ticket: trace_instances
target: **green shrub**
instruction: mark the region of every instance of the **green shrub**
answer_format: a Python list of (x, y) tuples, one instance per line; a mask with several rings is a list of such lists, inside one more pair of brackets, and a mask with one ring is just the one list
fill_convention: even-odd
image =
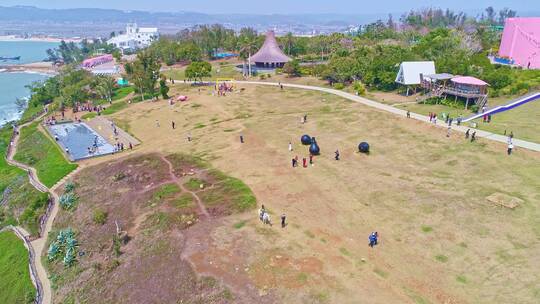
[(345, 85), (342, 83), (334, 83), (333, 85), (334, 89), (341, 90), (345, 88)]
[(356, 93), (361, 96), (364, 96), (366, 92), (366, 88), (364, 84), (360, 81), (355, 81), (353, 85), (353, 88)]
[(71, 210), (75, 206), (78, 199), (72, 192), (67, 192), (69, 193), (65, 193), (61, 196), (60, 197), (59, 202), (61, 207), (65, 210)]
[(75, 185), (72, 181), (68, 181), (65, 185), (64, 188), (65, 192), (71, 192), (75, 189)]
[(107, 212), (101, 209), (95, 209), (93, 212), (93, 220), (95, 224), (97, 224), (101, 225), (105, 224), (107, 220), (108, 214)]

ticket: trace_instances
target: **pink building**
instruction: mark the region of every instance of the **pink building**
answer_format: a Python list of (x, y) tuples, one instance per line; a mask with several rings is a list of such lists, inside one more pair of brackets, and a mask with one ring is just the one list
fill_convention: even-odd
[(506, 21), (499, 52), (499, 57), (507, 57), (513, 60), (515, 64), (525, 68), (536, 69), (540, 69), (540, 17), (536, 17), (532, 18), (508, 18)]
[(96, 56), (98, 57), (89, 58), (83, 61), (82, 66), (86, 68), (92, 68), (98, 65), (114, 61), (113, 60), (113, 56), (110, 54), (104, 54), (106, 55)]

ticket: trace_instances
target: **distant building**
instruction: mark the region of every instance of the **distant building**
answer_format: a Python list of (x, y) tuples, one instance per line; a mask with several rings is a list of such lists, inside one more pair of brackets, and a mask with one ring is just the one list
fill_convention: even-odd
[(86, 68), (92, 68), (96, 66), (104, 64), (113, 61), (113, 56), (110, 54), (107, 54), (103, 55), (86, 59), (82, 62), (82, 66)]
[(399, 69), (395, 82), (399, 84), (407, 86), (407, 91), (406, 95), (408, 95), (410, 86), (416, 86), (421, 84), (422, 80), (422, 75), (435, 74), (435, 63), (432, 61), (416, 61), (412, 62), (402, 62)]
[(131, 23), (126, 26), (126, 33), (113, 37), (107, 42), (114, 45), (118, 48), (122, 50), (134, 50), (146, 47), (159, 38), (159, 33), (158, 28), (139, 28), (136, 23)]
[(540, 69), (540, 17), (536, 17), (534, 18), (509, 18), (506, 20), (500, 47), (499, 52), (499, 57), (508, 60), (509, 64), (517, 65), (525, 68), (536, 69)]
[(260, 50), (250, 57), (249, 60), (253, 65), (254, 62), (257, 67), (268, 68), (274, 68), (283, 67), (285, 63), (286, 63), (292, 60), (282, 52), (278, 44), (275, 37), (274, 31), (269, 31), (267, 32), (265, 41)]

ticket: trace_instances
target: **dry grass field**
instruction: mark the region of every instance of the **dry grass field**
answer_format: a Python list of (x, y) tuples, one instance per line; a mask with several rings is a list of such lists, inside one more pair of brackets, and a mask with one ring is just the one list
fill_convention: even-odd
[[(211, 295), (231, 291), (221, 302), (205, 298), (190, 303), (249, 302), (255, 293), (259, 302), (286, 303), (537, 303), (540, 296), (540, 154), (519, 149), (511, 156), (506, 155), (504, 145), (482, 140), (471, 144), (457, 133), (448, 138), (444, 129), (382, 112), (330, 95), (309, 91), (245, 85), (245, 90), (223, 97), (211, 96), (211, 88), (192, 88), (178, 84), (170, 92), (189, 95), (189, 101), (170, 106), (164, 100), (133, 104), (112, 116), (142, 142), (130, 155), (182, 153), (199, 157), (225, 173), (241, 180), (251, 188), (258, 201), (270, 210), (274, 224), (271, 228), (260, 223), (255, 211), (214, 215), (187, 228), (173, 226), (167, 233), (165, 249), (171, 256), (163, 260), (188, 264), (198, 278), (213, 277), (219, 283), (214, 286), (200, 285), (193, 279), (190, 284)], [(308, 168), (291, 168), (291, 159), (297, 155), (301, 159), (308, 156), (307, 147), (299, 145), (302, 133), (316, 136), (322, 152)], [(156, 276), (155, 271), (168, 269), (160, 262), (153, 268), (148, 258), (146, 270), (125, 268), (114, 279), (121, 280), (134, 271), (138, 275)], [(141, 285), (126, 285), (122, 290), (128, 299), (143, 292)], [(146, 239), (142, 237), (127, 244), (126, 250), (143, 250)], [(373, 249), (368, 246), (368, 234), (378, 230), (381, 243)], [(356, 147), (360, 141), (368, 141), (372, 147), (369, 155), (359, 154)], [(107, 163), (117, 155), (85, 161), (84, 166)], [(287, 214), (288, 226), (281, 229), (278, 217), (283, 213)], [(112, 188), (113, 194), (101, 198), (106, 201), (125, 194)], [(115, 301), (119, 295), (104, 294), (103, 302)], [(174, 243), (177, 233), (181, 228), (182, 243)], [(333, 159), (336, 148), (341, 152), (341, 161)], [(83, 290), (91, 285), (81, 279), (79, 288)], [(300, 116), (308, 114), (307, 124), (300, 124)], [(295, 150), (290, 153), (287, 148), (290, 140)], [(70, 225), (69, 218), (64, 218), (61, 225)], [(238, 140), (241, 133), (246, 140), (243, 144)], [(186, 138), (189, 133), (194, 138), (189, 143)], [(127, 199), (126, 208), (133, 208)], [(132, 204), (140, 204), (138, 197)], [(134, 220), (126, 229), (134, 227)], [(172, 280), (160, 284), (173, 284)]]

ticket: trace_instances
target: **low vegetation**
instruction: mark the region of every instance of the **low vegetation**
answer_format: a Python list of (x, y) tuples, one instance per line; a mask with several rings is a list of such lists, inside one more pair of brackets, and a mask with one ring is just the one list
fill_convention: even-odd
[(28, 266), (29, 260), (28, 252), (23, 243), (14, 233), (7, 231), (5, 232), (0, 232), (0, 303), (33, 303), (36, 292), (31, 280)]
[(34, 122), (21, 130), (21, 134), (16, 153), (14, 158), (18, 161), (33, 167), (37, 170), (37, 174), (41, 182), (48, 187), (51, 187), (72, 171), (76, 169), (77, 165), (69, 162), (64, 156), (59, 147), (47, 136), (38, 130), (38, 122)]

